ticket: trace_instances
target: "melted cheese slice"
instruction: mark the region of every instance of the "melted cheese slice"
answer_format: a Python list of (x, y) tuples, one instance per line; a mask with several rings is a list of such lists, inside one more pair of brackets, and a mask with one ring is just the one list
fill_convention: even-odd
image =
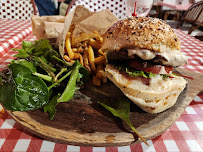
[[(141, 59), (146, 60), (152, 60), (152, 58), (154, 62), (161, 63), (164, 65), (171, 66), (180, 66), (184, 65), (187, 61), (188, 60), (186, 56), (181, 52), (177, 50), (169, 51), (161, 53), (151, 51), (151, 50), (135, 48), (131, 49), (128, 49), (128, 56), (131, 57), (134, 55), (136, 55), (140, 57)], [(156, 56), (160, 56), (159, 58), (155, 58)]]

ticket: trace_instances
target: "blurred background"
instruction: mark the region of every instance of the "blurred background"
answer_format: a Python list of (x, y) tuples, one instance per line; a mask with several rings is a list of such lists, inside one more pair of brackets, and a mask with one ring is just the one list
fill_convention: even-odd
[[(30, 20), (33, 14), (42, 16), (53, 15), (62, 15), (64, 16), (71, 11), (78, 5), (82, 5), (92, 11), (99, 11), (105, 9), (109, 9), (113, 13), (120, 19), (122, 19), (130, 15), (129, 12), (128, 5), (126, 8), (126, 3), (134, 4), (134, 0), (11, 0), (13, 1), (7, 0), (0, 0), (0, 18), (16, 19), (21, 20)], [(174, 28), (180, 29), (186, 33), (191, 35), (203, 41), (203, 0), (136, 0), (139, 1), (149, 1), (153, 4), (148, 5), (148, 10), (146, 15), (152, 17), (156, 17), (164, 20)], [(134, 10), (131, 8), (130, 13)]]
[[(203, 41), (203, 1), (201, 0), (153, 0), (153, 3), (151, 7), (151, 10), (149, 11), (147, 16), (154, 17), (156, 17), (164, 20), (169, 24), (170, 24), (172, 28), (178, 28), (187, 33)], [(107, 0), (109, 1), (101, 0), (42, 0), (45, 1), (51, 1), (55, 6), (55, 11), (51, 14), (60, 15), (66, 15), (67, 11), (68, 8), (70, 12), (76, 5), (83, 5), (88, 8), (92, 11), (97, 11), (101, 10), (105, 8), (110, 9), (117, 17), (122, 19), (129, 15), (129, 14), (126, 13), (126, 5), (127, 1), (136, 1), (134, 0)], [(35, 0), (38, 7), (40, 13), (40, 6), (41, 0)]]

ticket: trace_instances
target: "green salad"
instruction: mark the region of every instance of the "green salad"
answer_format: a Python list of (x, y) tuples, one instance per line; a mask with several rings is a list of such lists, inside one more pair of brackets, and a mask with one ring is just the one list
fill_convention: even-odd
[[(48, 112), (51, 120), (53, 119), (56, 112), (56, 105), (61, 102), (67, 102), (73, 98), (74, 93), (78, 86), (88, 79), (89, 74), (87, 70), (77, 61), (70, 67), (66, 62), (62, 60), (58, 52), (53, 49), (50, 44), (48, 40), (41, 39), (34, 42), (23, 41), (22, 48), (14, 50), (19, 52), (14, 56), (18, 57), (17, 59), (12, 61), (8, 66), (8, 70), (1, 72), (0, 96), (0, 100), (4, 107), (9, 110), (16, 111), (25, 111), (38, 109), (43, 107), (44, 112)], [(57, 89), (57, 91), (53, 90)]]

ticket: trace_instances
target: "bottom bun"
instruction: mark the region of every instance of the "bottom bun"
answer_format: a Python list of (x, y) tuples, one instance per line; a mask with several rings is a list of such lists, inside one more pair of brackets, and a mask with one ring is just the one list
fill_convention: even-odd
[(106, 74), (107, 76), (124, 94), (126, 96), (133, 102), (142, 109), (147, 112), (152, 113), (158, 113), (163, 111), (173, 106), (176, 102), (178, 97), (185, 87), (187, 83), (187, 81), (183, 78), (178, 76), (174, 76), (174, 78), (170, 78), (164, 79), (159, 75), (156, 76), (150, 79), (149, 85), (143, 84), (143, 83), (140, 77), (132, 78), (125, 74), (120, 73), (115, 67), (111, 65), (107, 65), (105, 71), (106, 69)]

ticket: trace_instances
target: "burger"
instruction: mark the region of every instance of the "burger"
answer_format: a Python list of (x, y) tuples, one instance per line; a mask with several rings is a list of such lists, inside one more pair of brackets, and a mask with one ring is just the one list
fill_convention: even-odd
[(161, 19), (148, 17), (129, 17), (119, 21), (110, 27), (104, 35), (104, 43), (101, 49), (106, 53), (107, 63), (105, 70), (107, 76), (123, 93), (127, 97), (138, 106), (145, 111), (151, 113), (159, 113), (173, 106), (176, 102), (178, 97), (186, 86), (187, 82), (184, 78), (173, 73), (173, 68), (184, 65), (187, 61), (187, 57), (180, 51), (181, 47), (180, 41), (178, 39), (172, 28)]

